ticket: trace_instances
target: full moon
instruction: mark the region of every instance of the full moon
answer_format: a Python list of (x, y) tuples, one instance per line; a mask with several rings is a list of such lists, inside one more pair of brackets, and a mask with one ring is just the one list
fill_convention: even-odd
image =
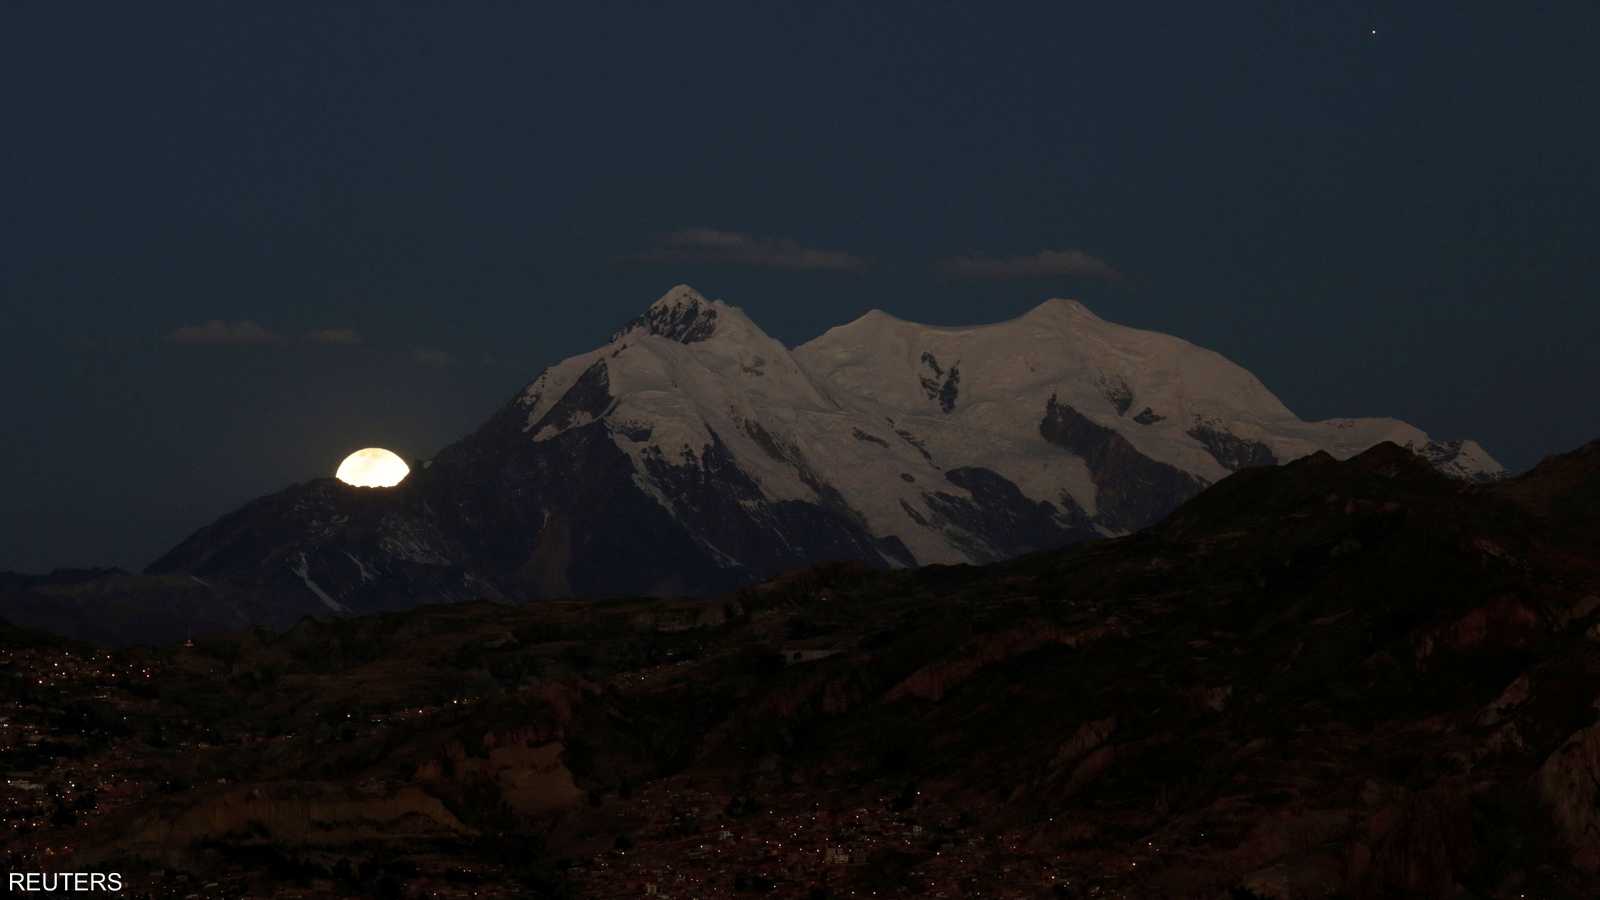
[(408, 476), (409, 468), (399, 456), (389, 450), (381, 448), (365, 448), (351, 454), (345, 458), (336, 471), (337, 479), (352, 486), (365, 487), (392, 487)]

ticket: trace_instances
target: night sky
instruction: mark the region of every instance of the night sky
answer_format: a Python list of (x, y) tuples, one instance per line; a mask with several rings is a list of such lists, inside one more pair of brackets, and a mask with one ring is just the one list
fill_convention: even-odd
[(913, 320), (953, 325), (1011, 318), (1051, 296), (1078, 297), (1103, 318), (1183, 336), (1249, 367), (1301, 417), (1394, 415), (1443, 438), (1473, 436), (1514, 470), (1600, 435), (1597, 235), (1600, 5), (1591, 2), (939, 3), (472, 3), (405, 4), (49, 2), (0, 4), (0, 377), (6, 399), (0, 442), (0, 570), (107, 564), (138, 569), (193, 530), (252, 497), (332, 470), (347, 451), (374, 443), (422, 458), (465, 433), (552, 361), (594, 347), (676, 282), (742, 307), (771, 334), (793, 345), (876, 307)]

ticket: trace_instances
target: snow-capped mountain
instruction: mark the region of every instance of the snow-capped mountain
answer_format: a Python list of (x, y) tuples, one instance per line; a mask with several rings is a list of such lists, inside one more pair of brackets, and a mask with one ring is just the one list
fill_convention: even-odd
[(1386, 440), (1411, 448), (1451, 476), (1479, 480), (1500, 477), (1501, 466), (1473, 441), (1436, 442), (1411, 425), (1392, 419), (1300, 420), (1251, 374), (1217, 354), (1174, 337), (1106, 322), (1075, 301), (1051, 300), (1009, 323), (957, 328), (919, 325), (875, 311), (791, 350), (767, 335), (741, 311), (679, 285), (598, 348), (551, 366), (471, 436), (443, 451), (395, 490), (363, 490), (319, 480), (261, 500), (199, 532), (151, 568), (301, 587), (324, 610), (360, 610), (406, 603), (414, 582), (436, 599), (692, 592), (727, 588), (821, 560), (849, 558), (887, 567), (986, 561), (1150, 525), (1207, 485), (1242, 467), (1281, 463), (1322, 450), (1343, 459)]

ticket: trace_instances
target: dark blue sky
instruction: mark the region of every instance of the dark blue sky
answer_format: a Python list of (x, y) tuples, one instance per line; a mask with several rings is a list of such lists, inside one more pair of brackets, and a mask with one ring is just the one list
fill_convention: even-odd
[[(1079, 297), (1104, 318), (1181, 335), (1250, 367), (1301, 416), (1395, 415), (1442, 437), (1474, 436), (1515, 469), (1600, 435), (1596, 237), (1600, 7), (1588, 2), (1224, 3), (600, 3), (277, 4), (51, 3), (0, 5), (0, 375), (6, 391), (0, 569), (103, 563), (139, 567), (194, 529), (252, 496), (332, 470), (346, 450), (377, 443), (420, 457), (461, 435), (552, 360), (590, 348), (678, 281), (738, 305), (791, 345), (876, 306), (918, 321), (959, 323), (1007, 319), (1051, 296)], [(351, 329), (361, 344), (307, 342), (318, 329)], [(1016, 260), (1062, 250), (1052, 266)]]

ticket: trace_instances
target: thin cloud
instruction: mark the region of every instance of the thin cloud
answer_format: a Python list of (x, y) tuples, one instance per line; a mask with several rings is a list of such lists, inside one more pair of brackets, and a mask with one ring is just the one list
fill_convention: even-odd
[(1123, 274), (1103, 260), (1077, 249), (1060, 250), (1045, 250), (1033, 255), (1006, 257), (992, 257), (976, 255), (964, 255), (941, 261), (938, 268), (957, 277), (977, 279), (1016, 279), (1066, 276), (1092, 278), (1110, 282), (1122, 281)]
[(355, 329), (343, 328), (326, 328), (312, 331), (306, 335), (306, 340), (313, 343), (337, 345), (358, 345), (363, 343), (363, 338)]
[(419, 347), (414, 349), (411, 354), (412, 361), (422, 365), (437, 368), (445, 368), (454, 365), (456, 361), (454, 356), (444, 351), (436, 349)]
[(676, 230), (660, 236), (652, 247), (630, 257), (630, 261), (655, 264), (714, 264), (794, 270), (849, 271), (864, 269), (867, 265), (866, 259), (847, 252), (809, 247), (789, 238), (767, 237), (703, 227), (693, 227)]
[(256, 345), (273, 343), (279, 341), (279, 336), (254, 321), (246, 320), (234, 321), (210, 320), (201, 324), (181, 326), (166, 336), (167, 340), (174, 343), (196, 345)]

